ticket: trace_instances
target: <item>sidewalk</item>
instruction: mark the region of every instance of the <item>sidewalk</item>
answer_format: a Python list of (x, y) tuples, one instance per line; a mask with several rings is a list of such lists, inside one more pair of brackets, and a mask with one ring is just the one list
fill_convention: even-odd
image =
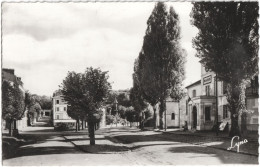
[(90, 141), (88, 135), (83, 135), (63, 136), (65, 139), (66, 140), (70, 142), (76, 147), (80, 150), (84, 152), (96, 154), (108, 154), (113, 153), (113, 154), (125, 152), (130, 150), (129, 149), (126, 145), (120, 143), (116, 143), (112, 142), (105, 137), (104, 135), (96, 134), (95, 137), (95, 144), (97, 145), (90, 145)]
[[(210, 131), (199, 131), (193, 132), (189, 130), (188, 131), (184, 131), (181, 129), (167, 129), (166, 133), (167, 132), (170, 132), (175, 133), (189, 135), (196, 136), (200, 136), (215, 137), (222, 138), (231, 139), (231, 137), (229, 137), (229, 133), (228, 132), (224, 132), (220, 131), (217, 137), (216, 132)], [(259, 137), (258, 133), (256, 132), (250, 132), (252, 133), (248, 133), (247, 137), (245, 137), (246, 139), (250, 141), (254, 141), (257, 142)], [(163, 132), (165, 132), (164, 130)]]
[[(216, 133), (212, 132), (198, 131), (194, 132), (188, 131), (181, 131), (178, 129), (170, 129), (166, 131), (160, 131), (164, 133), (162, 134), (176, 135), (181, 136), (185, 136), (185, 138), (183, 142), (187, 142), (192, 144), (205, 146), (219, 149), (227, 151), (237, 152), (237, 148), (238, 147), (234, 147), (236, 143), (238, 142), (238, 138), (234, 138), (232, 146), (235, 148), (230, 149), (232, 150), (226, 150), (231, 146), (231, 142), (232, 138), (228, 137), (228, 133), (221, 132), (217, 137)], [(259, 154), (258, 150), (259, 146), (258, 138), (258, 134), (252, 134), (254, 135), (249, 135), (249, 137), (245, 139), (249, 142), (244, 143), (239, 146), (239, 153), (244, 154), (258, 156)]]

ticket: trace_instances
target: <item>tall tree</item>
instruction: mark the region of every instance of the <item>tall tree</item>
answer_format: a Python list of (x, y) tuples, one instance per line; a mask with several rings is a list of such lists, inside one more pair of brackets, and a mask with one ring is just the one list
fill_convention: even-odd
[(84, 117), (84, 111), (80, 105), (82, 98), (84, 98), (84, 95), (82, 75), (81, 73), (72, 72), (68, 72), (67, 76), (66, 77), (63, 81), (62, 85), (62, 89), (61, 91), (64, 96), (64, 98), (68, 103), (68, 105), (67, 112), (70, 117), (76, 120), (76, 131), (80, 130), (79, 126), (80, 128), (79, 122), (82, 117), (83, 115)]
[(19, 85), (14, 83), (12, 86), (11, 83), (7, 81), (3, 80), (2, 85), (2, 118), (6, 120), (6, 122), (10, 124), (9, 127), (9, 134), (12, 135), (13, 135), (12, 130), (17, 130), (16, 123), (16, 121), (21, 119), (23, 115), (25, 106), (23, 93), (19, 87)]
[(101, 118), (102, 114), (101, 108), (106, 97), (111, 87), (110, 83), (108, 81), (108, 76), (107, 72), (102, 72), (99, 68), (95, 69), (91, 67), (86, 69), (85, 73), (81, 73), (69, 72), (62, 84), (62, 91), (64, 98), (68, 102), (69, 108), (68, 106), (69, 115), (75, 118), (85, 117), (88, 123), (88, 127), (90, 140), (90, 145), (95, 145), (95, 124), (99, 122)]
[(259, 39), (258, 30), (259, 27), (258, 22), (258, 2), (195, 2), (191, 14), (192, 19), (191, 23), (199, 29), (199, 32), (193, 40), (193, 45), (197, 51), (196, 56), (200, 58), (203, 65), (207, 68), (215, 72), (219, 78), (228, 84), (227, 93), (227, 99), (231, 113), (231, 127), (230, 136), (240, 135), (240, 132), (238, 124), (238, 116), (246, 110), (245, 101), (245, 93), (246, 85), (252, 77), (253, 78), (258, 72), (258, 37)]
[[(144, 39), (142, 50), (139, 55), (139, 63), (138, 67), (140, 71), (137, 75), (139, 79), (141, 88), (143, 93), (143, 97), (152, 105), (153, 105), (154, 111), (157, 103), (160, 102), (160, 128), (163, 128), (162, 114), (165, 112), (165, 100), (170, 94), (173, 89), (171, 89), (177, 85), (181, 85), (182, 81), (184, 78), (184, 71), (185, 55), (180, 45), (180, 32), (179, 17), (171, 6), (169, 13), (166, 6), (163, 2), (157, 2), (152, 13), (147, 22), (147, 28), (146, 33)], [(154, 113), (154, 121), (156, 121), (156, 113)], [(177, 90), (175, 93), (177, 97)]]
[[(145, 110), (147, 107), (148, 106), (143, 97), (141, 91), (140, 84), (137, 77), (136, 73), (134, 73), (133, 76), (133, 88), (130, 89), (130, 98), (132, 105), (137, 113), (139, 113), (139, 128), (142, 129), (144, 128)], [(137, 66), (134, 67), (134, 72), (137, 72)]]

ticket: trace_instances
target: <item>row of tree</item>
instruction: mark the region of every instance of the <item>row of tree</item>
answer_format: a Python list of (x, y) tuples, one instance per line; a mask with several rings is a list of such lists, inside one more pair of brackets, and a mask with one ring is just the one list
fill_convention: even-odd
[[(33, 114), (37, 113), (40, 114), (41, 109), (51, 109), (52, 103), (51, 104), (51, 99), (46, 96), (31, 95), (28, 91), (24, 91), (20, 88), (18, 83), (8, 82), (10, 81), (4, 80), (3, 79), (2, 86), (2, 117), (6, 122), (6, 126), (9, 130), (9, 134), (12, 136), (13, 134), (18, 132), (16, 124), (17, 120), (21, 120), (23, 117), (27, 117), (27, 125), (30, 126), (32, 122), (31, 121), (35, 115)], [(26, 112), (27, 110), (27, 115), (25, 114)]]
[(165, 112), (166, 100), (169, 96), (178, 101), (183, 95), (182, 83), (185, 75), (184, 66), (186, 59), (186, 51), (180, 46), (180, 29), (179, 16), (171, 6), (168, 12), (166, 5), (162, 2), (157, 2), (152, 12), (152, 13), (147, 22), (147, 29), (144, 38), (143, 45), (138, 57), (135, 61), (133, 79), (133, 87), (131, 90), (131, 100), (135, 110), (144, 115), (144, 111), (147, 107), (148, 103), (153, 106), (154, 112), (154, 128), (158, 127), (156, 122), (158, 113), (157, 110), (157, 106), (159, 103), (159, 128), (163, 129), (163, 113)]
[[(206, 68), (215, 72), (217, 76), (217, 80), (221, 80), (227, 83), (227, 99), (231, 114), (231, 127), (230, 136), (240, 135), (238, 120), (239, 115), (246, 111), (245, 94), (246, 85), (258, 74), (258, 42), (259, 36), (258, 31), (259, 27), (258, 22), (258, 2), (197, 2), (193, 4), (191, 15), (191, 23), (199, 29), (199, 32), (193, 40), (193, 46), (197, 51), (196, 56), (200, 58), (203, 65)], [(180, 47), (180, 34), (179, 17), (171, 6), (169, 11), (163, 2), (157, 2), (147, 22), (147, 29), (145, 34), (142, 48), (134, 64), (133, 87), (131, 90), (131, 100), (135, 110), (141, 113), (147, 106), (147, 102), (153, 106), (154, 110), (154, 122), (155, 128), (157, 128), (156, 121), (156, 105), (160, 104), (159, 116), (160, 120), (159, 128), (163, 127), (162, 115), (165, 111), (165, 99), (170, 96), (172, 99), (179, 100), (183, 97), (182, 82), (184, 79), (184, 65), (186, 58), (186, 51)]]
[(63, 81), (61, 87), (61, 91), (65, 100), (68, 104), (67, 112), (69, 116), (77, 121), (76, 127), (80, 126), (79, 125), (79, 121), (82, 120), (82, 122), (87, 121), (90, 140), (90, 145), (95, 145), (95, 125), (99, 122), (101, 118), (103, 113), (102, 108), (104, 105), (105, 100), (111, 87), (110, 83), (108, 81), (109, 76), (107, 71), (102, 71), (98, 68), (93, 68), (91, 67), (86, 69), (85, 73), (68, 72), (67, 77)]

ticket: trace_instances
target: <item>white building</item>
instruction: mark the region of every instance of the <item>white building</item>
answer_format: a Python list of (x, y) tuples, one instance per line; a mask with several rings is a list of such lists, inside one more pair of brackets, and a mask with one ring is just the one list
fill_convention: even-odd
[(75, 125), (77, 121), (68, 116), (67, 111), (67, 103), (62, 96), (62, 94), (60, 90), (58, 90), (54, 92), (53, 97), (53, 123), (54, 127), (57, 123), (68, 123), (72, 125)]
[[(203, 66), (201, 66), (201, 79), (198, 81), (186, 87), (188, 96), (187, 99), (189, 98), (187, 106), (186, 117), (184, 121), (187, 121), (189, 129), (202, 130), (211, 130), (215, 124), (216, 112), (216, 100), (217, 98), (218, 110), (218, 123), (224, 122), (228, 122), (228, 130), (231, 126), (231, 115), (228, 109), (227, 105), (228, 103), (225, 95), (226, 93), (226, 84), (222, 81), (218, 81), (217, 84), (218, 90), (216, 99), (216, 83), (215, 76), (216, 76), (214, 72), (207, 72)], [(252, 112), (247, 114), (246, 119), (247, 129), (253, 131), (258, 130), (258, 76), (256, 79), (251, 81), (251, 85), (247, 85), (246, 96), (246, 101), (247, 109)], [(239, 118), (239, 123), (241, 126), (241, 115)]]

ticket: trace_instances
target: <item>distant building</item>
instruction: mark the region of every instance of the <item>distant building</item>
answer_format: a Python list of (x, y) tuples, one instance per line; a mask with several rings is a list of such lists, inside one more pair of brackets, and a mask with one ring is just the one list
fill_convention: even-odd
[(41, 110), (41, 117), (50, 117), (51, 115), (51, 110)]
[[(72, 125), (73, 127), (76, 124), (76, 120), (75, 120), (68, 116), (67, 111), (68, 104), (67, 103), (64, 99), (62, 94), (60, 90), (58, 90), (54, 92), (53, 97), (53, 123), (54, 127), (57, 123), (68, 123)], [(101, 109), (103, 113), (101, 120), (99, 124), (100, 129), (101, 128), (106, 126), (106, 110), (105, 108), (101, 108)]]
[(64, 99), (60, 90), (58, 90), (54, 92), (53, 97), (53, 123), (54, 127), (57, 123), (71, 123), (73, 126), (76, 122), (77, 121), (68, 116), (67, 111), (67, 103)]
[[(21, 77), (17, 77), (15, 74), (15, 70), (14, 69), (10, 69), (4, 68), (2, 70), (2, 76), (3, 80), (7, 81), (12, 85), (16, 84), (19, 85), (20, 90), (24, 93), (22, 94), (25, 95), (25, 89), (23, 87), (23, 83), (21, 79)], [(22, 130), (26, 127), (27, 127), (27, 113), (28, 111), (26, 110), (22, 119), (21, 120), (17, 120), (16, 126), (17, 124), (17, 129)], [(5, 120), (1, 121), (3, 122), (3, 127), (7, 126), (6, 125), (6, 121)]]

